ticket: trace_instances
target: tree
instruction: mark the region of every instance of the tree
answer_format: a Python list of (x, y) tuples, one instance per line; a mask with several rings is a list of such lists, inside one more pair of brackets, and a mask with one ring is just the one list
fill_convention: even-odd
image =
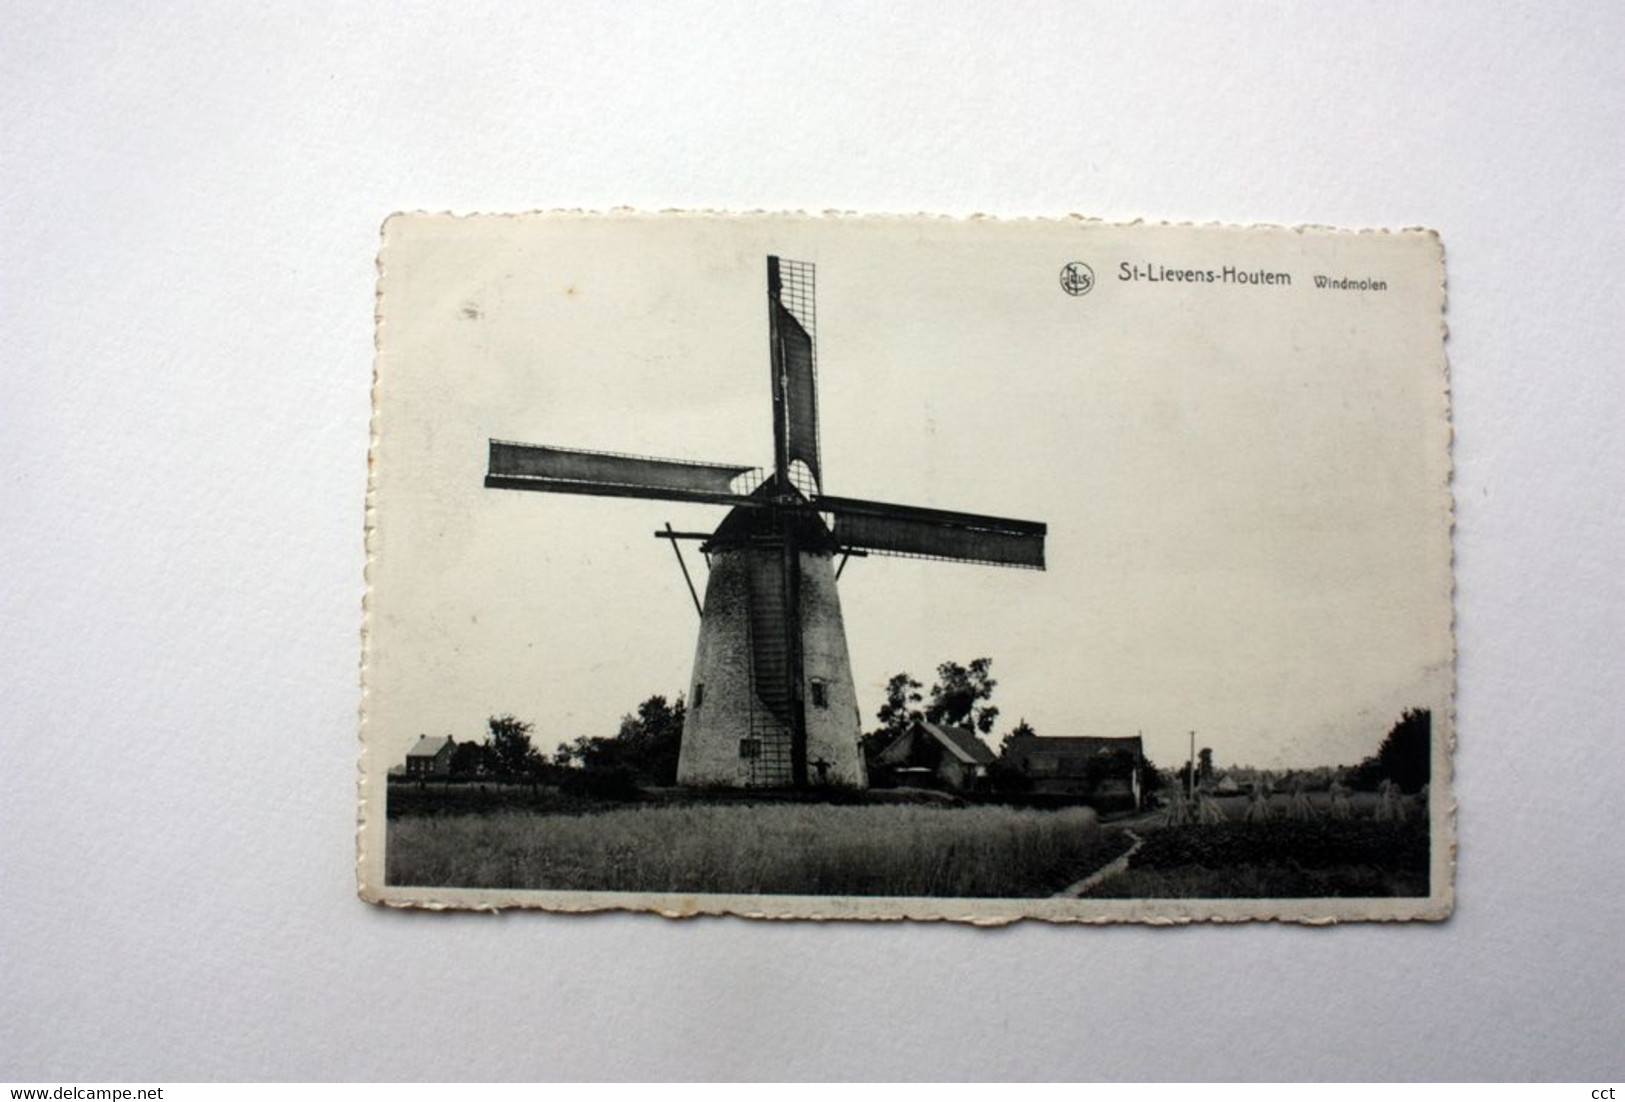
[(675, 784), (686, 706), (681, 694), (670, 704), (664, 695), (655, 694), (639, 704), (635, 713), (622, 716), (617, 734), (609, 737), (581, 736), (568, 746), (561, 747), (555, 756), (555, 763), (601, 774), (619, 773), (646, 784), (668, 786)]
[(455, 743), (450, 764), (450, 773), (455, 776), (477, 776), (498, 773), (499, 769), (489, 743), (471, 741)]
[(1164, 773), (1142, 754), (1139, 759), (1139, 767), (1141, 780), (1142, 792), (1147, 795), (1159, 790), (1164, 787), (1165, 781)]
[(925, 709), (925, 718), (932, 722), (952, 726), (969, 726), (984, 734), (991, 731), (999, 713), (997, 706), (978, 703), (990, 699), (997, 682), (990, 674), (992, 659), (984, 657), (973, 660), (967, 667), (951, 661), (938, 666), (938, 681), (931, 687), (931, 698)]
[(1199, 751), (1196, 772), (1199, 783), (1211, 780), (1213, 773), (1213, 751), (1209, 748), (1203, 748)]
[(656, 694), (639, 704), (636, 714), (623, 716), (615, 741), (620, 747), (621, 764), (630, 769), (640, 780), (660, 786), (674, 786), (676, 780), (682, 733), (686, 712), (685, 699), (680, 695), (669, 705), (665, 696)]
[(1004, 735), (1000, 742), (999, 755), (1001, 759), (1006, 758), (1012, 741), (1017, 739), (1038, 737), (1036, 732), (1024, 717), (1019, 720), (1017, 725)]
[(1383, 780), (1393, 780), (1405, 792), (1415, 792), (1429, 782), (1431, 774), (1431, 712), (1426, 709), (1411, 709), (1406, 711), (1387, 734), (1375, 755), (1361, 763), (1353, 772), (1356, 787), (1373, 788)]
[(1015, 739), (1037, 737), (1036, 731), (1023, 717), (1014, 728), (1004, 734), (999, 743), (996, 760), (989, 766), (988, 771), (992, 790), (1010, 793), (1029, 791), (1031, 787), (1030, 781), (1014, 759), (1012, 752), (1012, 744)]
[(880, 726), (862, 736), (862, 747), (866, 758), (872, 758), (924, 716), (918, 705), (922, 702), (921, 683), (906, 672), (900, 672), (889, 680), (886, 687), (886, 700), (876, 713)]
[(531, 743), (530, 737), (532, 725), (509, 714), (489, 718), (490, 737), (489, 748), (498, 773), (508, 776), (525, 776), (533, 773), (541, 763), (541, 757)]

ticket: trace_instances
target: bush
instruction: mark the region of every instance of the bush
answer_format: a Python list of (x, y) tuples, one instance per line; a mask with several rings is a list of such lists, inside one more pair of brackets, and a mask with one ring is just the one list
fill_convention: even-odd
[(1326, 820), (1306, 821), (1279, 819), (1260, 823), (1232, 822), (1166, 828), (1150, 833), (1134, 859), (1135, 867), (1169, 867), (1191, 864), (1212, 868), (1222, 868), (1273, 861), (1294, 863), (1307, 868), (1324, 868), (1342, 864), (1370, 864), (1426, 870), (1429, 858), (1428, 831), (1415, 824), (1366, 820)]
[(599, 769), (567, 769), (559, 771), (560, 790), (566, 794), (591, 799), (627, 802), (637, 800), (640, 794), (637, 777), (631, 768), (619, 766)]
[(1430, 836), (1426, 823), (1365, 820), (1274, 820), (1265, 822), (1236, 822), (1167, 827), (1148, 832), (1124, 875), (1099, 886), (1090, 896), (1105, 898), (1299, 898), (1427, 896), (1430, 877)]

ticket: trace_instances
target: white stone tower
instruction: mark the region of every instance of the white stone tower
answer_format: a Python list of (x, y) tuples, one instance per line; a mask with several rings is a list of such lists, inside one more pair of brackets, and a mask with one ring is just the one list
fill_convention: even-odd
[[(703, 546), (711, 565), (689, 692), (677, 778), (683, 785), (772, 787), (796, 785), (862, 787), (868, 782), (860, 744), (861, 725), (832, 558), (839, 548), (817, 514), (799, 510), (785, 519), (768, 510), (737, 508)], [(796, 561), (796, 578), (786, 577), (791, 553)], [(794, 529), (789, 550), (784, 531), (786, 520)], [(794, 614), (785, 615), (790, 600), (796, 601)], [(770, 482), (757, 495), (772, 496)]]

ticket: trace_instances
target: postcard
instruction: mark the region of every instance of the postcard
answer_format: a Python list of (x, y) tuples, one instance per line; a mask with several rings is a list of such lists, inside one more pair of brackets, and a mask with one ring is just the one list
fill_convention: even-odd
[(368, 507), (358, 879), (363, 899), (398, 906), (836, 919), (1103, 922), (1440, 920), (1454, 904), (1452, 505), (1443, 246), (1432, 231), (1130, 224), (1094, 220), (560, 212), (510, 216), (393, 215), (382, 232)]

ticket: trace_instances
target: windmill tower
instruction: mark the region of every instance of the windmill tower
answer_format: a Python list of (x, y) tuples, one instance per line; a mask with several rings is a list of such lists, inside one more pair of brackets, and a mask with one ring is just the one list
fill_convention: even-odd
[(836, 582), (851, 556), (886, 555), (1043, 569), (1046, 526), (1040, 523), (837, 497), (823, 493), (817, 405), (816, 302), (813, 265), (769, 256), (766, 264), (775, 455), (771, 474), (748, 466), (643, 457), (490, 440), (487, 488), (700, 502), (730, 507), (713, 533), (656, 532), (677, 550), (679, 540), (698, 540), (710, 566), (697, 643), (677, 776), (681, 784), (731, 786), (866, 785), (860, 742), (861, 727)]

